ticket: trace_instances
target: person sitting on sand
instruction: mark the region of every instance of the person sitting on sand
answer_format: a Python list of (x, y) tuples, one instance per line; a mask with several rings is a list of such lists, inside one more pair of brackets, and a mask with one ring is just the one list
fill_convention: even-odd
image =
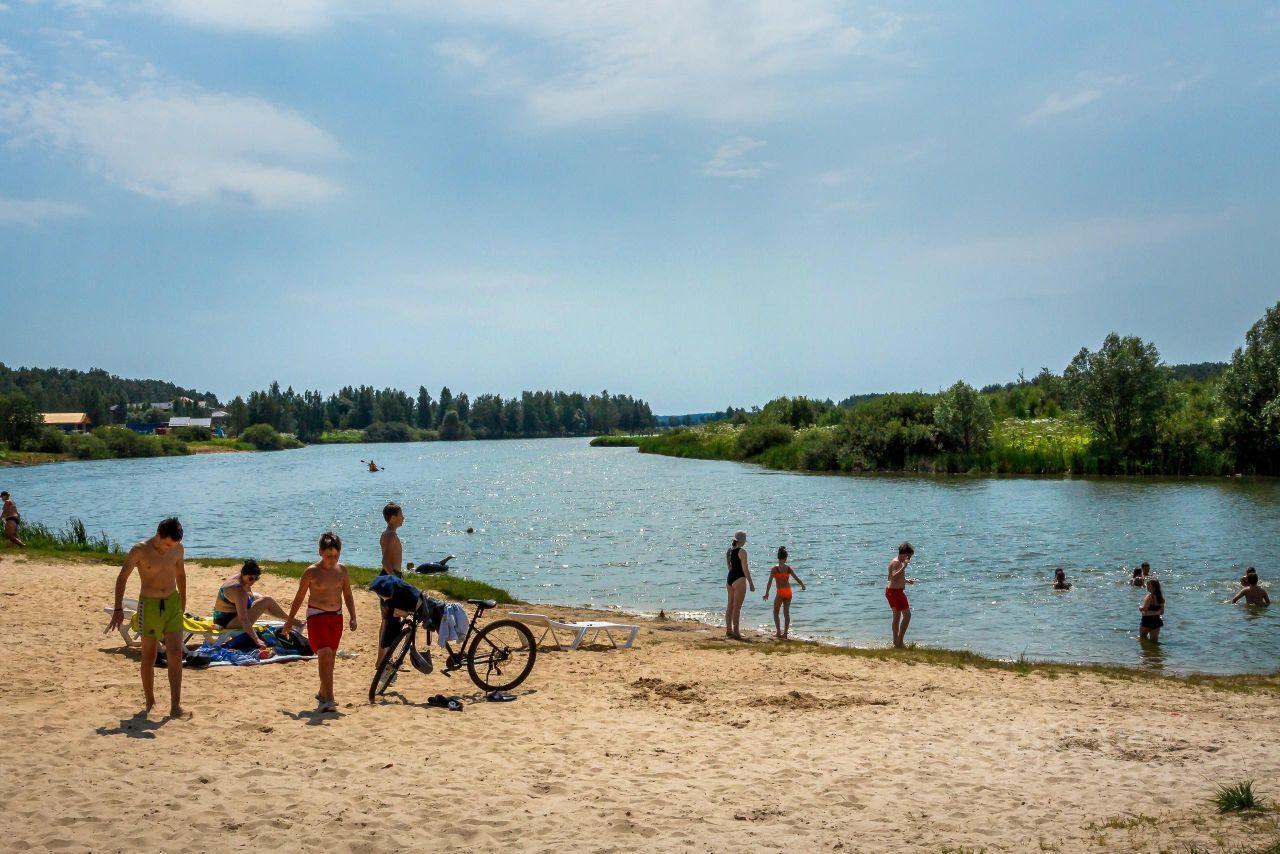
[(248, 559), (237, 574), (225, 580), (220, 587), (213, 607), (212, 618), (214, 623), (221, 628), (242, 628), (261, 650), (268, 650), (267, 646), (251, 628), (266, 612), (282, 620), (287, 617), (282, 607), (271, 597), (254, 595), (251, 588), (261, 577), (261, 569), (255, 560)]
[[(781, 639), (788, 639), (790, 620), (790, 607), (793, 595), (789, 580), (793, 577), (803, 590), (807, 590), (805, 584), (787, 563), (788, 553), (786, 547), (779, 547), (777, 554), (778, 564), (772, 569), (763, 598), (766, 602), (769, 598), (770, 589), (776, 582), (777, 590), (774, 605), (774, 616), (776, 636)], [(780, 621), (780, 609), (785, 617), (785, 627)]]
[(1130, 582), (1132, 586), (1141, 588), (1145, 587), (1145, 579), (1143, 575), (1141, 566), (1134, 566)]
[(333, 688), (333, 678), (335, 659), (343, 631), (342, 604), (344, 600), (350, 614), (349, 625), (351, 631), (356, 631), (357, 623), (354, 601), (347, 569), (339, 560), (342, 545), (340, 537), (331, 531), (320, 536), (318, 549), (320, 560), (308, 567), (300, 578), (298, 590), (282, 630), (286, 636), (291, 630), (294, 618), (302, 604), (304, 597), (308, 597), (306, 618), (308, 641), (318, 658), (320, 689), (316, 696), (320, 712), (337, 712), (337, 706)]
[(756, 590), (750, 575), (747, 554), (743, 548), (748, 537), (745, 531), (737, 531), (726, 554), (728, 569), (726, 585), (727, 589), (727, 604), (725, 618), (727, 639), (743, 640), (740, 630), (740, 613), (748, 585), (752, 593)]
[(1246, 574), (1240, 578), (1242, 588), (1229, 602), (1233, 604), (1243, 598), (1248, 605), (1270, 605), (1270, 600), (1267, 591), (1259, 585), (1256, 570), (1253, 575)]
[(5, 539), (10, 543), (20, 548), (25, 547), (25, 543), (20, 539), (18, 533), (21, 520), (16, 504), (12, 499), (9, 492), (4, 491), (0, 493), (0, 499), (3, 503), (0, 507), (0, 518), (3, 522), (3, 528)]
[(1147, 578), (1146, 588), (1148, 592), (1139, 606), (1141, 616), (1139, 633), (1142, 640), (1149, 640), (1158, 644), (1160, 631), (1163, 625), (1162, 615), (1165, 609), (1165, 604), (1160, 582), (1155, 577)]
[(178, 519), (170, 517), (160, 522), (154, 536), (133, 546), (126, 557), (116, 580), (113, 614), (104, 634), (118, 629), (124, 622), (123, 597), (130, 574), (137, 568), (140, 580), (138, 613), (141, 638), (141, 674), (147, 713), (155, 706), (153, 683), (158, 642), (164, 641), (170, 687), (170, 717), (185, 719), (190, 717), (181, 706), (184, 613), (186, 601), (186, 584), (182, 526)]
[(1053, 590), (1067, 590), (1071, 589), (1072, 585), (1066, 581), (1065, 573), (1062, 567), (1058, 567), (1055, 571), (1055, 576), (1053, 584)]
[(903, 542), (899, 547), (897, 557), (890, 562), (888, 568), (888, 577), (885, 594), (892, 610), (893, 647), (905, 647), (904, 637), (911, 619), (911, 612), (909, 602), (905, 592), (905, 585), (914, 584), (914, 580), (905, 577), (905, 573), (914, 553), (914, 547), (908, 542)]

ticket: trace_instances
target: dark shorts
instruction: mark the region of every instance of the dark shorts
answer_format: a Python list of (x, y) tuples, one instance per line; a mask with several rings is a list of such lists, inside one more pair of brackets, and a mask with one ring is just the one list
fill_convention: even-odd
[(1157, 615), (1143, 615), (1141, 618), (1141, 627), (1149, 629), (1157, 629), (1163, 627), (1163, 621), (1161, 616)]
[(892, 609), (896, 611), (902, 611), (909, 610), (909, 602), (905, 593), (902, 589), (886, 588), (885, 593), (887, 599)]
[(393, 616), (386, 616), (384, 619), (379, 641), (380, 648), (385, 648), (391, 646), (400, 634), (403, 628), (409, 621), (405, 618)]

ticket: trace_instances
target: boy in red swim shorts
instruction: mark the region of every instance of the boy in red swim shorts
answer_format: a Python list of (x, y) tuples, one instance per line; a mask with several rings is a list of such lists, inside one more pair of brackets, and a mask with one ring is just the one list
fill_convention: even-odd
[(336, 655), (343, 631), (342, 601), (345, 601), (349, 616), (349, 628), (355, 632), (357, 625), (354, 602), (348, 572), (339, 559), (342, 544), (338, 535), (327, 531), (319, 540), (320, 560), (308, 567), (301, 577), (298, 590), (282, 631), (287, 634), (292, 628), (295, 616), (307, 596), (307, 627), (308, 641), (318, 658), (320, 690), (316, 697), (321, 712), (337, 712), (337, 706), (333, 689), (333, 677)]
[(911, 612), (904, 585), (914, 584), (914, 580), (905, 577), (905, 573), (914, 553), (914, 549), (908, 541), (899, 546), (897, 557), (888, 564), (888, 579), (885, 594), (893, 613), (892, 622), (893, 643), (894, 647), (903, 647), (905, 634), (911, 619)]

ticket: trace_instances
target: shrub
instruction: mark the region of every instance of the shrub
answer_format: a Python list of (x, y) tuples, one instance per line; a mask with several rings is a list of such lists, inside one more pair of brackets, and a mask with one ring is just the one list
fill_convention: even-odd
[(111, 458), (111, 451), (103, 440), (93, 434), (73, 434), (66, 437), (66, 451), (77, 459), (86, 460), (95, 460)]
[(172, 434), (182, 441), (208, 441), (212, 438), (212, 434), (209, 428), (199, 426), (177, 427)]
[(807, 431), (801, 436), (798, 457), (799, 468), (811, 471), (834, 471), (840, 468), (839, 458), (840, 444), (834, 430), (819, 428)]
[(32, 450), (48, 453), (60, 454), (65, 452), (67, 448), (67, 434), (55, 427), (44, 425), (34, 440), (28, 440)]
[(743, 457), (754, 457), (773, 447), (791, 443), (794, 437), (794, 431), (789, 425), (781, 424), (752, 424), (741, 431), (737, 437), (738, 450)]
[(398, 422), (374, 422), (364, 429), (362, 436), (364, 442), (405, 442), (414, 441), (419, 438), (419, 432), (408, 423)]
[(1230, 785), (1220, 785), (1212, 800), (1216, 806), (1219, 813), (1238, 812), (1261, 809), (1264, 801), (1253, 791), (1253, 782), (1249, 780)]
[(285, 438), (275, 428), (268, 424), (254, 424), (244, 430), (239, 438), (251, 444), (260, 451), (284, 450), (286, 446)]

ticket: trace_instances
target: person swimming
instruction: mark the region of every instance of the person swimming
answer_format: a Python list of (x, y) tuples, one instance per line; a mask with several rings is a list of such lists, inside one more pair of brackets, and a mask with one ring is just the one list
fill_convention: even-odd
[(1134, 566), (1130, 582), (1133, 587), (1145, 587), (1145, 580), (1142, 573), (1142, 566)]
[(1265, 589), (1260, 586), (1256, 572), (1251, 568), (1252, 575), (1248, 574), (1241, 576), (1240, 580), (1242, 587), (1230, 601), (1233, 605), (1243, 597), (1247, 605), (1261, 606), (1270, 604), (1269, 595)]
[(1053, 589), (1058, 590), (1068, 590), (1073, 586), (1066, 580), (1064, 569), (1060, 567), (1055, 570), (1055, 576), (1053, 584)]

